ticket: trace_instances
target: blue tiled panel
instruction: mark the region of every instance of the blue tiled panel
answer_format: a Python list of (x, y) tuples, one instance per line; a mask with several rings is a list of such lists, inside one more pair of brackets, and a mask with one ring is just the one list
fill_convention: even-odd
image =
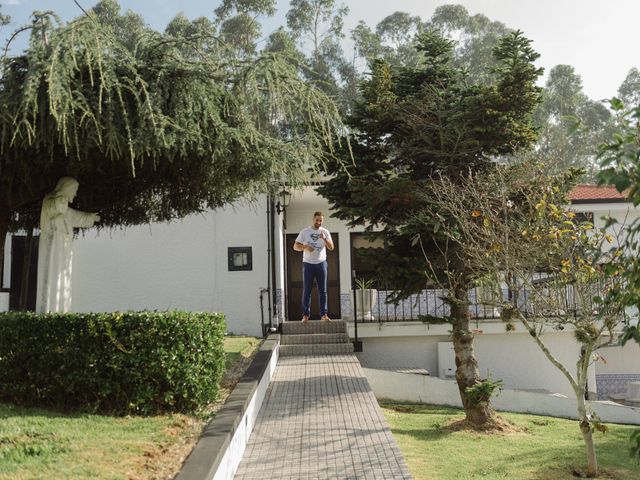
[(341, 314), (343, 318), (347, 317), (348, 318), (352, 318), (352, 307), (351, 303), (350, 294), (346, 293), (341, 293), (340, 296)]
[(284, 314), (285, 310), (284, 301), (284, 293), (282, 288), (276, 288), (276, 309), (278, 318), (280, 322), (284, 322)]
[(626, 393), (628, 383), (632, 381), (640, 381), (640, 374), (601, 374), (596, 376), (597, 400), (607, 400), (612, 394), (622, 394)]

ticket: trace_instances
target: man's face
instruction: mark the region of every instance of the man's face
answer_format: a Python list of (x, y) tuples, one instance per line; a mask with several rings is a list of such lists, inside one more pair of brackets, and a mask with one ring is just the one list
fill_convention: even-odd
[(322, 225), (324, 217), (319, 215), (313, 217), (313, 227), (316, 229), (320, 228)]

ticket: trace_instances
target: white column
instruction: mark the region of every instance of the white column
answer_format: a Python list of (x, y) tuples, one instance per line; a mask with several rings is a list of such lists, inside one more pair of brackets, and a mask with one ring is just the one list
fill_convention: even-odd
[(275, 286), (278, 317), (278, 323), (283, 322), (284, 320), (285, 306), (284, 300), (285, 296), (285, 276), (286, 272), (285, 267), (286, 248), (284, 236), (284, 228), (283, 223), (286, 213), (283, 213), (275, 216), (274, 235), (274, 243), (273, 247), (275, 252), (275, 262), (274, 266), (275, 270)]

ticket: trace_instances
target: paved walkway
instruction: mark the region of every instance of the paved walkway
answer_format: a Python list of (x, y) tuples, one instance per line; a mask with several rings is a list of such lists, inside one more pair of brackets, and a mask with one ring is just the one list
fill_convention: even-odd
[(411, 479), (409, 472), (355, 355), (335, 355), (331, 356), (314, 356), (280, 357), (278, 364), (241, 463), (235, 476), (236, 480), (258, 479), (262, 480), (307, 479)]

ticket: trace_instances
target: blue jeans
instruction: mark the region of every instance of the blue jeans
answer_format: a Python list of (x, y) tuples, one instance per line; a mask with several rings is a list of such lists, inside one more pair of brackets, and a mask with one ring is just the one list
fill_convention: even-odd
[(308, 316), (310, 315), (310, 301), (314, 277), (317, 283), (319, 296), (320, 315), (321, 317), (327, 314), (328, 310), (327, 295), (327, 262), (325, 261), (318, 264), (312, 264), (303, 262), (303, 290), (302, 299), (303, 315)]

